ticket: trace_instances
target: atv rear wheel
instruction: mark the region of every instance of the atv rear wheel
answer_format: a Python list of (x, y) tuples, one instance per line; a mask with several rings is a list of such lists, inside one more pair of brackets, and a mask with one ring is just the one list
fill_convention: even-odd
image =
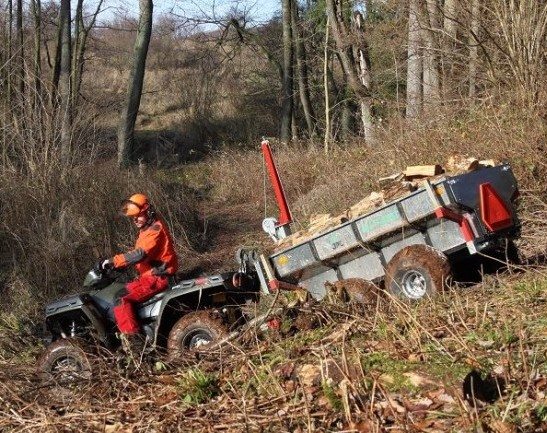
[(442, 291), (447, 287), (448, 281), (452, 274), (450, 264), (446, 256), (441, 252), (427, 245), (412, 245), (402, 249), (391, 259), (386, 268), (385, 286), (387, 290), (400, 298), (415, 301)]
[(223, 319), (211, 311), (198, 311), (196, 312), (188, 313), (176, 322), (169, 334), (167, 345), (168, 352), (170, 356), (175, 357), (186, 351), (204, 351), (212, 343), (217, 342), (228, 335), (228, 328), (224, 323)]
[(61, 339), (54, 342), (47, 347), (45, 352), (38, 358), (37, 366), (40, 377), (45, 380), (51, 379), (61, 382), (71, 382), (83, 379), (89, 379), (92, 373), (91, 366), (86, 353), (82, 347), (82, 343), (75, 339)]

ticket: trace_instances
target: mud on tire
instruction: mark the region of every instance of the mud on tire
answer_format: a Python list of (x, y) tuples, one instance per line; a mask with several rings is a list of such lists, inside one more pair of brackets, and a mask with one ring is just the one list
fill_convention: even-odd
[(91, 364), (90, 363), (82, 342), (75, 339), (60, 339), (50, 344), (37, 361), (37, 370), (39, 377), (43, 380), (53, 380), (63, 382), (72, 382), (84, 379), (89, 379), (92, 374)]
[(220, 340), (228, 335), (228, 328), (221, 317), (212, 311), (198, 311), (187, 314), (177, 321), (171, 330), (168, 337), (167, 346), (168, 353), (170, 357), (175, 357), (179, 356), (186, 351), (206, 351), (209, 344)]
[(412, 245), (402, 249), (391, 259), (386, 268), (385, 289), (400, 298), (410, 300), (418, 300), (444, 290), (447, 286), (452, 274), (450, 264), (446, 256), (441, 252), (427, 245)]

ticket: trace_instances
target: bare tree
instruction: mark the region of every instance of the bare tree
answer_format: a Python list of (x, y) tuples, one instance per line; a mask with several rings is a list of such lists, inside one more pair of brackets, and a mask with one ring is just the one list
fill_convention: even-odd
[(72, 79), (72, 93), (73, 105), (77, 107), (79, 98), (85, 62), (85, 56), (88, 38), (91, 31), (95, 25), (97, 17), (101, 9), (104, 0), (99, 0), (96, 8), (89, 21), (88, 25), (85, 24), (83, 14), (83, 0), (78, 0), (76, 11), (74, 36), (74, 42), (72, 62), (72, 68), (73, 72)]
[(41, 47), (42, 43), (41, 38), (41, 0), (32, 0), (32, 11), (34, 19), (34, 79), (35, 105), (38, 104), (39, 99), (41, 92)]
[(328, 74), (329, 70), (328, 66), (329, 58), (329, 37), (330, 19), (328, 15), (327, 16), (325, 31), (324, 54), (324, 68), (323, 72), (324, 84), (325, 112), (325, 126), (324, 145), (324, 149), (325, 153), (328, 153), (330, 145), (331, 137), (331, 123), (330, 110), (329, 87), (329, 83)]
[(503, 48), (503, 53), (507, 61), (512, 77), (517, 84), (520, 95), (527, 104), (534, 105), (539, 101), (539, 91), (545, 80), (545, 71), (547, 60), (547, 2), (534, 0), (508, 0), (501, 2), (494, 2), (492, 10), (500, 31), (501, 41)]
[(438, 0), (426, 0), (425, 7), (420, 8), (420, 19), (421, 35), (424, 46), (423, 55), (423, 108), (430, 112), (440, 105), (440, 85), (439, 62), (439, 47), (437, 35), (440, 33), (440, 22)]
[[(356, 38), (351, 37), (352, 33), (344, 19), (339, 0), (327, 0), (326, 5), (327, 13), (330, 20), (333, 37), (337, 46), (344, 72), (347, 78), (348, 84), (358, 101), (361, 108), (361, 120), (365, 139), (369, 144), (373, 142), (371, 109), (372, 103), (370, 84), (370, 66), (368, 63), (368, 51), (362, 34), (358, 34)], [(356, 61), (353, 51), (358, 52), (359, 62)], [(353, 47), (354, 40), (357, 39), (357, 46)]]
[(63, 35), (63, 12), (62, 7), (59, 11), (59, 15), (56, 36), (56, 42), (55, 55), (53, 64), (51, 84), (51, 101), (52, 105), (57, 103), (58, 92), (59, 88), (59, 82), (61, 71), (61, 59), (62, 55)]
[(7, 102), (8, 106), (11, 106), (13, 89), (12, 86), (12, 66), (13, 44), (13, 0), (8, 0), (8, 23), (7, 58), (8, 60), (6, 65), (7, 73)]
[(458, 20), (458, 0), (445, 0), (444, 5), (444, 21), (443, 26), (445, 35), (446, 35), (449, 42), (455, 41), (457, 36)]
[(409, 0), (408, 23), (408, 37), (407, 60), (406, 106), (406, 118), (415, 118), (420, 115), (422, 107), (422, 61), (420, 49), (421, 40), (420, 35), (420, 26), (418, 17), (419, 11), (419, 0)]
[(145, 72), (146, 62), (152, 29), (153, 8), (153, 4), (152, 0), (139, 0), (140, 17), (135, 41), (133, 63), (129, 78), (125, 106), (122, 111), (118, 132), (118, 165), (122, 167), (130, 165), (133, 156), (135, 144), (135, 125), (141, 98)]
[(293, 33), (291, 17), (292, 7), (291, 3), (295, 0), (282, 0), (283, 50), (283, 66), (282, 97), (281, 125), (280, 138), (282, 142), (289, 142), (291, 138), (292, 128), (292, 122), (294, 105), (293, 96), (293, 64), (294, 60), (293, 45)]
[(311, 138), (315, 133), (315, 115), (311, 101), (308, 76), (306, 49), (304, 42), (302, 38), (302, 33), (299, 24), (299, 14), (297, 2), (296, 0), (292, 0), (291, 3), (292, 8), (291, 15), (291, 20), (295, 50), (296, 64), (298, 72), (298, 86), (301, 105), (308, 130), (308, 134)]
[(18, 88), (21, 99), (24, 97), (25, 87), (25, 80), (24, 73), (25, 75), (24, 60), (24, 40), (23, 17), (23, 4), (22, 0), (17, 0), (16, 19), (16, 36), (17, 42), (16, 47), (16, 72), (15, 76), (18, 81)]
[(477, 75), (479, 55), (479, 41), (480, 19), (479, 15), (480, 11), (480, 0), (472, 0), (471, 11), (471, 18), (470, 29), (468, 38), (469, 52), (469, 58), (468, 71), (469, 79), (468, 96), (473, 99), (476, 97)]
[(72, 113), (71, 94), (71, 44), (72, 40), (71, 35), (71, 7), (70, 0), (61, 0), (60, 20), (61, 34), (61, 53), (59, 79), (59, 94), (62, 117), (61, 130), (61, 154), (64, 161), (68, 162), (71, 152)]

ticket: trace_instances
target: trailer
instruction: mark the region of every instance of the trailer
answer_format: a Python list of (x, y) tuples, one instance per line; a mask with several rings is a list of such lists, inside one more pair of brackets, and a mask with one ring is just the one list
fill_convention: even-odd
[[(351, 279), (360, 279), (365, 291), (368, 284), (381, 285), (390, 292), (402, 298), (417, 300), (443, 289), (452, 275), (452, 266), (456, 260), (501, 249), (520, 235), (520, 223), (517, 216), (516, 201), (519, 194), (517, 182), (509, 163), (499, 165), (454, 176), (445, 176), (430, 182), (425, 180), (422, 187), (411, 193), (355, 218), (267, 256), (258, 257), (255, 261), (263, 291), (268, 292), (281, 289), (305, 288), (316, 300), (326, 296), (325, 284)], [(283, 189), (268, 143), (263, 141), (262, 148), (280, 212), (279, 219), (267, 218), (262, 226), (271, 237), (279, 239), (289, 235), (292, 220)]]

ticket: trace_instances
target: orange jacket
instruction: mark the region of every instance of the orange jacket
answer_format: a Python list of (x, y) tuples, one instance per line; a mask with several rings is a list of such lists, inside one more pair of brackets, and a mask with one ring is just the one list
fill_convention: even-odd
[(147, 227), (140, 229), (134, 249), (126, 253), (115, 255), (111, 260), (115, 268), (122, 268), (127, 266), (134, 265), (141, 276), (146, 275), (171, 275), (175, 274), (178, 268), (178, 260), (173, 246), (173, 242), (164, 222), (158, 219)]

